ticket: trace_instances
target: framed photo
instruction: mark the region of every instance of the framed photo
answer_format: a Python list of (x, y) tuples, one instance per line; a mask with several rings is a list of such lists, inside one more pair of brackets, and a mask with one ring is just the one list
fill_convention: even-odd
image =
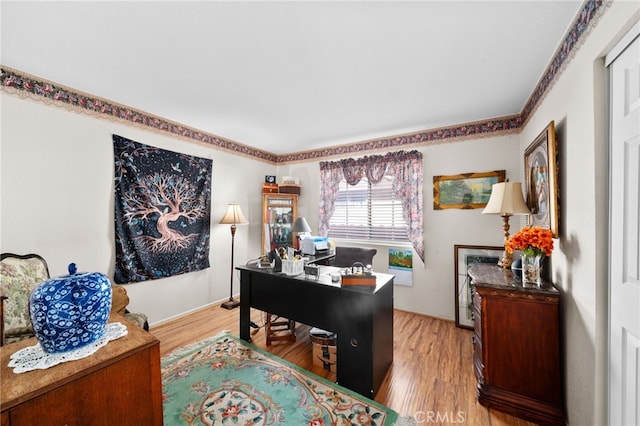
[(276, 182), (276, 176), (272, 175), (266, 175), (265, 178), (265, 183), (270, 184), (275, 184)]
[(497, 264), (503, 253), (504, 247), (494, 246), (462, 245), (454, 245), (455, 303), (455, 316), (456, 326), (462, 328), (473, 329), (473, 306), (471, 284), (471, 279), (468, 273), (469, 266), (479, 263)]
[(526, 203), (532, 213), (528, 217), (528, 225), (551, 229), (554, 237), (558, 239), (558, 198), (557, 155), (554, 120), (545, 128), (527, 148), (524, 154)]
[(505, 181), (505, 170), (498, 170), (481, 173), (468, 173), (456, 175), (444, 176), (434, 176), (434, 210), (449, 209), (475, 209), (485, 207), (490, 197), (493, 184)]

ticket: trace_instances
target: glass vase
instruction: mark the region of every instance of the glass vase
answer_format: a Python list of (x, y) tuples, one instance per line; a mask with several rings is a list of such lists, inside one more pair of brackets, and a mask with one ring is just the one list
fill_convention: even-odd
[(523, 255), (522, 260), (522, 280), (524, 284), (530, 284), (541, 285), (541, 276), (542, 264), (544, 257), (543, 255), (533, 255), (531, 256)]

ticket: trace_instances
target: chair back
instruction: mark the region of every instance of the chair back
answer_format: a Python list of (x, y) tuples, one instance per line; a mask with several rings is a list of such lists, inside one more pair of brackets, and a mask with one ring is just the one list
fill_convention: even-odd
[(42, 257), (36, 254), (19, 255), (10, 253), (1, 253), (0, 258), (0, 287), (4, 305), (2, 310), (3, 314), (2, 323), (4, 330), (2, 337), (10, 337), (34, 334), (29, 312), (29, 298), (36, 286), (50, 278), (47, 263)]
[(364, 265), (373, 264), (373, 259), (377, 252), (377, 249), (356, 247), (338, 246), (335, 249), (335, 257), (332, 266), (341, 267), (351, 267), (354, 263), (359, 262)]

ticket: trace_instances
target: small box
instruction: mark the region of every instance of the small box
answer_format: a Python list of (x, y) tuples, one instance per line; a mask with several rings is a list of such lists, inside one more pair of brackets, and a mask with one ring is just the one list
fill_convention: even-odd
[(353, 274), (343, 274), (341, 277), (341, 286), (361, 289), (365, 289), (371, 291), (375, 290), (376, 286), (376, 276), (372, 274), (368, 273), (357, 273)]
[(281, 193), (295, 194), (300, 195), (301, 190), (299, 185), (281, 184), (279, 185), (278, 186), (278, 191)]
[(281, 184), (286, 185), (293, 185), (298, 186), (300, 185), (300, 181), (298, 177), (290, 176), (283, 176), (281, 180)]
[(272, 183), (264, 183), (262, 189), (262, 193), (278, 193), (278, 191), (279, 189), (277, 184), (276, 183), (270, 184)]
[(306, 277), (307, 277), (311, 276), (316, 278), (314, 279), (319, 279), (319, 267), (313, 264), (309, 264), (304, 266), (304, 270)]
[(317, 343), (313, 343), (313, 364), (331, 372), (336, 372), (337, 360), (337, 346), (322, 345)]

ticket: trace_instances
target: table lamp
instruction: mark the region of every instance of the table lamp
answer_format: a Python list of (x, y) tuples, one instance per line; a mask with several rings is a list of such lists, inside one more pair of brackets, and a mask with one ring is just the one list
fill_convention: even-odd
[(502, 182), (492, 185), (491, 197), (481, 214), (498, 214), (503, 218), (504, 240), (505, 249), (502, 258), (497, 264), (504, 268), (509, 268), (513, 261), (512, 255), (506, 251), (506, 245), (509, 238), (509, 216), (516, 215), (530, 214), (530, 211), (525, 202), (523, 196), (520, 182)]
[(234, 258), (234, 242), (236, 229), (236, 225), (241, 224), (248, 224), (247, 220), (244, 216), (239, 205), (235, 203), (229, 204), (225, 214), (219, 223), (222, 224), (231, 224), (231, 234), (232, 238), (231, 249), (231, 264), (230, 287), (230, 293), (229, 300), (221, 305), (224, 309), (232, 309), (238, 306), (240, 302), (233, 299), (233, 280)]
[[(311, 229), (308, 223), (304, 217), (300, 217), (295, 219), (292, 226), (292, 232), (300, 234), (301, 233), (311, 233)], [(300, 249), (300, 235), (298, 235), (297, 238), (297, 249)]]

